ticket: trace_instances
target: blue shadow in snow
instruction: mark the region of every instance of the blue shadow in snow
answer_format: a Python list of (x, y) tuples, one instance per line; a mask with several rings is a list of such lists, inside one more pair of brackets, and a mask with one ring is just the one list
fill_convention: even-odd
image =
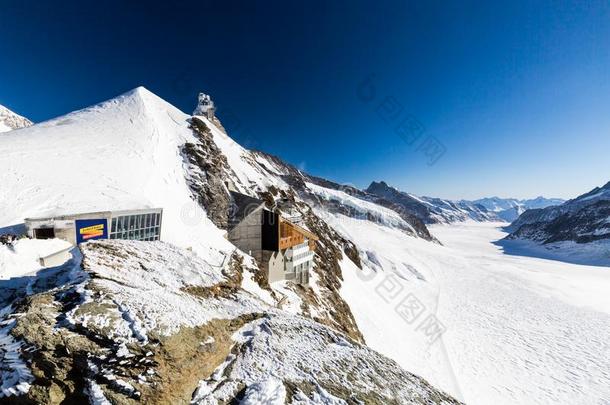
[(36, 273), (14, 277), (4, 280), (0, 280), (0, 308), (9, 304), (14, 300), (33, 293), (39, 293), (48, 291), (60, 286), (74, 281), (72, 273), (73, 267), (80, 264), (80, 253), (76, 247), (70, 251), (72, 257), (62, 265), (40, 269)]
[[(592, 257), (584, 250), (581, 255), (570, 252), (565, 252), (558, 246), (538, 244), (535, 242), (527, 240), (513, 240), (501, 239), (491, 243), (501, 248), (503, 253), (508, 255), (515, 256), (529, 257), (580, 265), (599, 266), (610, 266), (610, 256), (606, 258), (602, 257)], [(587, 249), (584, 245), (582, 249)]]
[(20, 224), (16, 224), (3, 227), (0, 227), (0, 235), (6, 234), (23, 235), (27, 232), (26, 231), (25, 223), (18, 223)]

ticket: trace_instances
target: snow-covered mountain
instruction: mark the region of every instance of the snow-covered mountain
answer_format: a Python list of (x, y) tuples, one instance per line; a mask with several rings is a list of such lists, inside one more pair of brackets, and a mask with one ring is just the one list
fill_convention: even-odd
[(568, 201), (561, 205), (525, 211), (519, 218), (510, 225), (512, 232), (507, 238), (512, 239), (528, 239), (547, 244), (561, 242), (596, 243), (610, 245), (610, 182), (601, 187), (597, 187), (589, 192)]
[(379, 182), (372, 182), (366, 190), (369, 193), (385, 199), (399, 206), (407, 212), (413, 213), (417, 217), (426, 224), (441, 223), (447, 223), (463, 221), (470, 219), (477, 221), (499, 221), (498, 217), (484, 206), (473, 202), (463, 200), (455, 201), (430, 197), (423, 197), (398, 190), (383, 181)]
[(32, 125), (32, 122), (26, 118), (15, 113), (4, 106), (0, 105), (0, 133), (10, 131), (15, 129), (24, 128)]
[[(415, 356), (395, 356), (396, 363), (364, 345), (370, 337), (386, 356), (396, 354), (385, 344), (379, 344), (366, 321), (377, 311), (373, 306), (353, 312), (353, 294), (375, 297), (375, 285), (361, 278), (360, 272), (390, 266), (417, 286), (430, 311), (435, 310), (435, 288), (426, 281), (432, 277), (426, 270), (404, 265), (401, 252), (375, 252), (372, 246), (358, 246), (351, 240), (352, 226), (356, 224), (436, 246), (422, 221), (394, 209), (392, 204), (313, 177), (269, 155), (244, 149), (229, 137), (216, 117), (190, 116), (141, 87), (109, 101), (0, 137), (0, 185), (0, 233), (22, 231), (24, 218), (86, 212), (163, 206), (162, 242), (113, 241), (90, 243), (72, 250), (73, 259), (55, 268), (42, 270), (37, 259), (59, 241), (19, 239), (0, 246), (0, 397), (18, 397), (29, 402), (158, 403), (231, 403), (304, 403), (321, 404), (364, 403), (453, 404), (459, 402), (410, 372), (424, 373), (444, 390), (452, 387), (442, 367), (431, 368), (430, 359), (444, 359), (441, 347), (428, 350), (427, 335), (420, 331), (405, 349)], [(286, 282), (268, 283), (251, 256), (236, 249), (224, 236), (232, 203), (229, 189), (263, 199), (319, 236), (309, 288)], [(388, 332), (400, 325), (387, 321)]]
[[(128, 404), (140, 403), (253, 404), (454, 404), (459, 399), (472, 404), (557, 403), (602, 403), (610, 397), (606, 340), (610, 316), (607, 269), (519, 257), (513, 260), (490, 242), (505, 235), (496, 225), (484, 222), (427, 225), (411, 211), (390, 199), (310, 175), (264, 152), (247, 150), (232, 140), (214, 115), (190, 116), (141, 87), (115, 99), (0, 137), (0, 232), (20, 232), (25, 217), (163, 206), (162, 242), (93, 241), (71, 250), (72, 259), (55, 267), (42, 269), (38, 258), (66, 246), (61, 240), (0, 239), (0, 402)], [(239, 250), (226, 239), (226, 230), (234, 201), (229, 189), (259, 198), (319, 236), (309, 286), (283, 281), (269, 283), (250, 254)], [(460, 215), (439, 217), (440, 222), (471, 217), (458, 206)]]
[(469, 219), (477, 221), (499, 221), (512, 222), (522, 213), (528, 209), (543, 208), (549, 206), (562, 204), (565, 200), (550, 198), (538, 197), (534, 199), (521, 199), (492, 197), (475, 200), (450, 200), (416, 195), (401, 191), (388, 185), (383, 181), (378, 182), (372, 182), (365, 191), (369, 193), (385, 199), (399, 206), (407, 212), (411, 213), (427, 224), (461, 222)]
[(565, 202), (565, 200), (554, 198), (547, 198), (540, 196), (533, 199), (522, 199), (506, 198), (492, 197), (475, 200), (472, 202), (485, 207), (489, 211), (494, 212), (498, 217), (507, 222), (511, 222), (518, 218), (522, 213), (529, 209), (536, 209), (559, 205)]

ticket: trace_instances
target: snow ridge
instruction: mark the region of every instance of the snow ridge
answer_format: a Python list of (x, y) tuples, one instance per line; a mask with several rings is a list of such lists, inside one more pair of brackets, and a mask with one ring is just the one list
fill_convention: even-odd
[(15, 113), (4, 106), (0, 105), (0, 133), (27, 127), (33, 125), (31, 121), (26, 118)]

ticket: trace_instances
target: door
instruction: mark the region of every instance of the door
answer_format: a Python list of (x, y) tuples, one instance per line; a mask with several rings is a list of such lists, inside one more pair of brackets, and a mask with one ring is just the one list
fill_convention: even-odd
[(50, 239), (55, 238), (55, 235), (54, 228), (38, 228), (34, 230), (34, 238), (37, 239)]

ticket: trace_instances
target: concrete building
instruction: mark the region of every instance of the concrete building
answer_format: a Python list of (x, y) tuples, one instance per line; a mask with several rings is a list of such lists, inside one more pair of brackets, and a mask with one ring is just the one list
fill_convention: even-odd
[(124, 239), (148, 241), (160, 240), (162, 220), (162, 208), (147, 209), (97, 212), (65, 215), (41, 218), (25, 218), (25, 224), (28, 236), (32, 238), (40, 239), (57, 238), (65, 240), (74, 245), (94, 239)]
[(313, 266), (315, 242), (319, 238), (309, 231), (285, 218), (273, 211), (266, 209), (263, 201), (236, 192), (232, 192), (235, 209), (230, 219), (228, 235), (229, 240), (243, 251), (254, 257), (262, 270), (267, 272), (269, 282), (281, 280), (292, 280), (300, 284), (308, 284), (310, 271)]

